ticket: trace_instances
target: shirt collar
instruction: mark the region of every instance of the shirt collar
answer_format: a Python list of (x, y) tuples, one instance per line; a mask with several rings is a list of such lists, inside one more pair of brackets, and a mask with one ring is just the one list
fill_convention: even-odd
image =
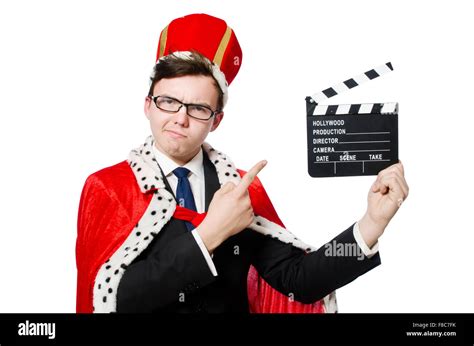
[(204, 175), (203, 160), (203, 151), (201, 147), (199, 151), (190, 161), (188, 161), (184, 166), (180, 166), (157, 148), (153, 144), (153, 153), (165, 176), (169, 176), (172, 174), (173, 170), (179, 167), (184, 167), (190, 170), (191, 173), (196, 175), (198, 178), (203, 179)]

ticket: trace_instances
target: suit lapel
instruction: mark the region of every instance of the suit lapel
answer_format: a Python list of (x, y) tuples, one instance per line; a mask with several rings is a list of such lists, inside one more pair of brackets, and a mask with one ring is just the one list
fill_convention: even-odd
[(215, 167), (209, 159), (207, 154), (203, 149), (203, 164), (204, 168), (205, 186), (205, 211), (208, 212), (209, 205), (213, 197), (215, 192), (220, 189), (220, 185)]

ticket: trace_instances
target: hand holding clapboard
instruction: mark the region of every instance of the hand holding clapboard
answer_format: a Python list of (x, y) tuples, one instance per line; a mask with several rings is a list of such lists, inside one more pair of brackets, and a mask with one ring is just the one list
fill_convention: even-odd
[(382, 170), (398, 162), (398, 103), (379, 103), (335, 105), (319, 105), (321, 101), (332, 97), (393, 70), (390, 62), (383, 65), (306, 98), (307, 114), (308, 164), (308, 172), (311, 177), (326, 177), (349, 176), (376, 175)]

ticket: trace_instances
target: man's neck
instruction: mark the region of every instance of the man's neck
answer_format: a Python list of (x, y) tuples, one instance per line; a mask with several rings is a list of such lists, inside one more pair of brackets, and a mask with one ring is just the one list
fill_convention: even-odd
[(201, 147), (194, 153), (187, 156), (188, 157), (183, 158), (171, 156), (167, 153), (160, 149), (155, 142), (154, 149), (157, 150), (163, 156), (164, 156), (175, 163), (179, 166), (184, 166), (188, 163), (193, 160), (196, 155), (198, 155), (201, 150), (202, 150)]

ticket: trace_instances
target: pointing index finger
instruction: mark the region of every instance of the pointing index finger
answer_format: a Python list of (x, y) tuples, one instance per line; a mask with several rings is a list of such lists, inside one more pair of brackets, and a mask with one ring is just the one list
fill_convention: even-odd
[(252, 182), (259, 172), (266, 166), (267, 162), (266, 160), (262, 160), (252, 167), (242, 178), (241, 182), (237, 186), (234, 191), (241, 194), (245, 193)]

